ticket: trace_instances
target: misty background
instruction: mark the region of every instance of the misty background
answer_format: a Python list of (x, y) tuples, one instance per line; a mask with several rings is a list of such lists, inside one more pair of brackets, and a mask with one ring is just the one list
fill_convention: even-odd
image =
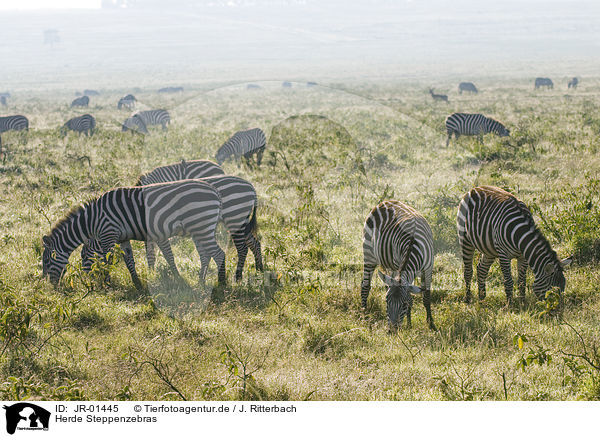
[(600, 64), (600, 2), (593, 0), (565, 1), (531, 0), (485, 1), (463, 0), (363, 0), (348, 2), (337, 0), (209, 0), (202, 1), (102, 0), (95, 9), (0, 11), (0, 88), (52, 87), (66, 81), (92, 86), (94, 80), (128, 86), (159, 80), (166, 85), (192, 81), (361, 79), (434, 79), (438, 77), (473, 78), (491, 76), (555, 76), (596, 75)]

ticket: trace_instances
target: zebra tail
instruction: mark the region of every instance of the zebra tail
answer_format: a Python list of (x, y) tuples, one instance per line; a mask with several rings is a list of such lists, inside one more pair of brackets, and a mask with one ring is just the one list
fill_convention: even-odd
[(244, 229), (244, 236), (247, 237), (252, 233), (255, 237), (257, 233), (257, 213), (258, 199), (256, 199), (254, 205), (253, 211), (252, 212), (252, 216), (250, 220), (246, 225)]

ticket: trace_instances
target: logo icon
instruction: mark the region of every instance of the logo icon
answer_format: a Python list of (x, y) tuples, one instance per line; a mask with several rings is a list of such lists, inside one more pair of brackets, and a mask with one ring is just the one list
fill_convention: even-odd
[(8, 434), (12, 435), (17, 430), (48, 430), (51, 413), (45, 409), (34, 404), (23, 402), (3, 407), (6, 411), (6, 427)]

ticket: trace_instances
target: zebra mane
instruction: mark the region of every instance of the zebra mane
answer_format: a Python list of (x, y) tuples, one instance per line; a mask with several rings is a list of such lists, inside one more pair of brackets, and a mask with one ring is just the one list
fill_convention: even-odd
[(62, 218), (53, 226), (50, 232), (50, 237), (53, 237), (55, 233), (64, 227), (66, 223), (70, 222), (74, 218), (78, 216), (85, 210), (93, 203), (98, 199), (94, 198), (83, 202), (83, 203), (74, 207)]

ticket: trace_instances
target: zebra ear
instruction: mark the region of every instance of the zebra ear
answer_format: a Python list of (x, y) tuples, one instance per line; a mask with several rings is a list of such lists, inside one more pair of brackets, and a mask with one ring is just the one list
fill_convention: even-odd
[(51, 240), (51, 238), (50, 237), (46, 235), (47, 236), (43, 236), (42, 241), (44, 246), (46, 247), (50, 246)]
[(547, 264), (544, 268), (544, 272), (548, 275), (554, 273), (555, 269), (554, 265), (552, 264)]
[(561, 267), (567, 267), (572, 263), (573, 259), (572, 255), (571, 257), (566, 258), (560, 261)]
[(418, 294), (422, 292), (421, 288), (414, 285), (409, 285), (408, 287), (407, 285), (407, 289), (410, 293), (414, 294)]
[(380, 279), (388, 286), (390, 287), (395, 286), (400, 286), (400, 282), (399, 282), (393, 278), (378, 271)]

